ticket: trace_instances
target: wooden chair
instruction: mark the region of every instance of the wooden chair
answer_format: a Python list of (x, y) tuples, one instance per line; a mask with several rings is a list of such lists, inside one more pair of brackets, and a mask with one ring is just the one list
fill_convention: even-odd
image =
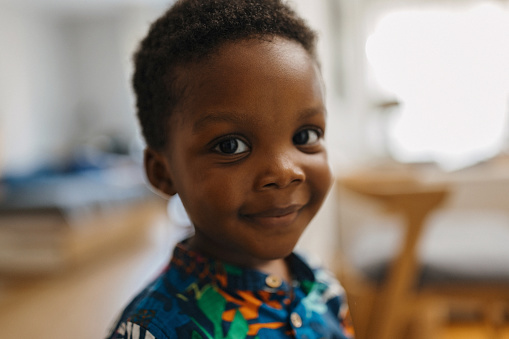
[(442, 208), (451, 190), (447, 185), (432, 185), (419, 182), (414, 176), (403, 173), (381, 174), (365, 174), (343, 177), (338, 180), (339, 198), (341, 203), (350, 198), (354, 205), (362, 200), (375, 202), (379, 213), (399, 215), (402, 219), (403, 227), (400, 242), (390, 258), (386, 254), (382, 261), (376, 264), (378, 273), (370, 276), (369, 272), (363, 272), (353, 265), (344, 253), (338, 268), (338, 275), (347, 291), (351, 313), (357, 339), (434, 338), (437, 324), (445, 318), (448, 303), (454, 299), (475, 299), (484, 301), (495, 306), (488, 309), (494, 324), (500, 321), (501, 301), (509, 300), (509, 278), (495, 283), (481, 279), (472, 283), (469, 277), (462, 277), (452, 282), (442, 279), (438, 285), (433, 279), (426, 279), (423, 274), (427, 264), (419, 261), (420, 242), (426, 233), (426, 221)]

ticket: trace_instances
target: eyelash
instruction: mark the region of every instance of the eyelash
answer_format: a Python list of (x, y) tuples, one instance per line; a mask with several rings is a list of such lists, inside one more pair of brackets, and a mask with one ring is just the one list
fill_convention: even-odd
[[(324, 134), (322, 130), (317, 128), (305, 128), (300, 130), (296, 133), (294, 135), (292, 138), (293, 143), (297, 146), (312, 146), (316, 144), (323, 136), (323, 134)], [(313, 142), (309, 143), (308, 142), (310, 138), (311, 138), (308, 133), (307, 138), (304, 143), (300, 143), (296, 138), (301, 132), (311, 132), (315, 133)]]
[[(227, 136), (222, 138), (214, 144), (213, 148), (211, 149), (219, 154), (233, 156), (245, 153), (249, 151), (250, 147), (247, 143), (237, 136), (231, 135), (232, 136)], [(234, 152), (228, 153), (230, 152), (225, 152), (223, 148), (222, 150), (220, 146), (225, 145), (226, 142), (234, 142), (234, 145), (230, 143), (230, 146), (234, 146), (235, 148)], [(239, 146), (241, 149), (240, 153), (237, 150)]]

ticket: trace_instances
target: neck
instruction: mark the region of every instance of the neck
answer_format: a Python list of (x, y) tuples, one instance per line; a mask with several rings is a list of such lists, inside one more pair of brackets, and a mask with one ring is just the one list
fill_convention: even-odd
[(287, 261), (283, 258), (264, 260), (251, 258), (247, 258), (243, 256), (235, 256), (228, 252), (223, 253), (220, 251), (209, 251), (207, 244), (199, 240), (199, 237), (193, 236), (187, 243), (189, 249), (199, 252), (211, 258), (219, 260), (226, 263), (242, 267), (254, 269), (270, 275), (275, 275), (287, 282), (291, 282), (291, 273), (289, 269)]

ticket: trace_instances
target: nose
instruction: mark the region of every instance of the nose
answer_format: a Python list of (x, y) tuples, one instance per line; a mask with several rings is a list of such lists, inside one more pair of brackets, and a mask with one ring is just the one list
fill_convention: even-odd
[(257, 190), (274, 189), (279, 189), (284, 188), (296, 183), (301, 183), (305, 181), (305, 172), (302, 165), (299, 162), (296, 156), (284, 153), (271, 156), (269, 155), (265, 155), (262, 160), (258, 161), (259, 174), (257, 176), (255, 185)]

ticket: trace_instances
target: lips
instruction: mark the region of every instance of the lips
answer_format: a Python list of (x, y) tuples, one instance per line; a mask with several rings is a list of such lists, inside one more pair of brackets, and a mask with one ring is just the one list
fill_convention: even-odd
[(271, 208), (260, 211), (260, 212), (245, 214), (243, 216), (250, 221), (263, 226), (274, 227), (278, 227), (286, 226), (292, 223), (298, 216), (303, 206), (299, 204), (296, 204), (285, 207), (277, 208)]

